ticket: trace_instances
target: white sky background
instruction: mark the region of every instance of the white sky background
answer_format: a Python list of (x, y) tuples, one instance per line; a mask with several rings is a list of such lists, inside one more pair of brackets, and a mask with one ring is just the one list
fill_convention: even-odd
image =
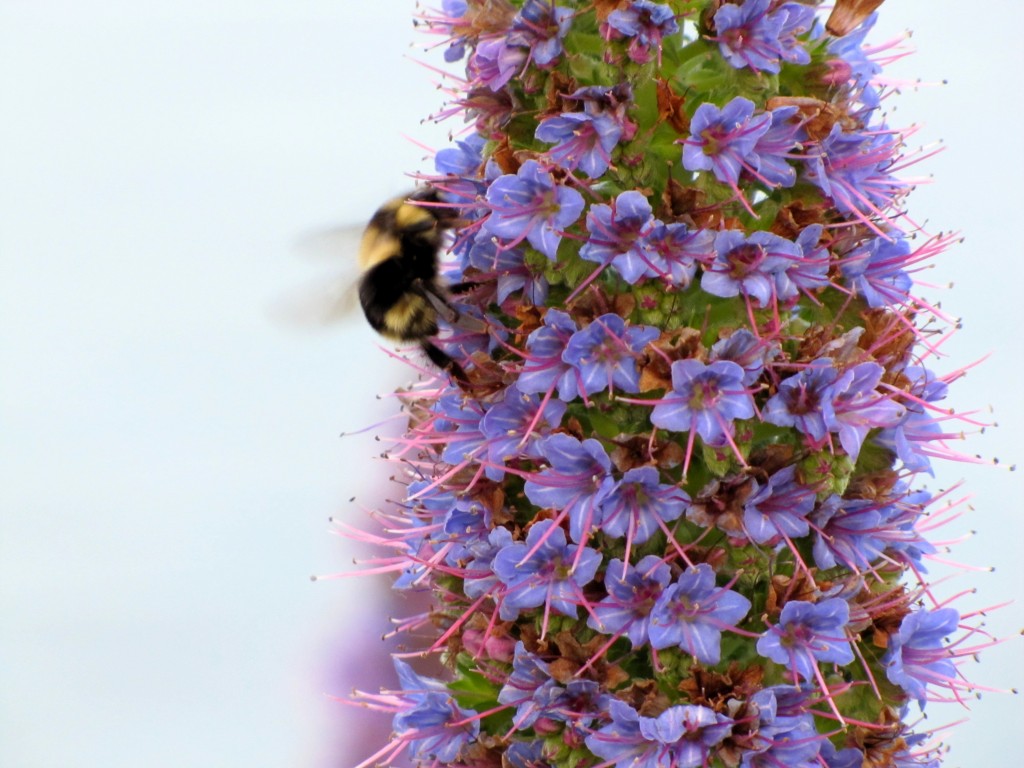
[[(298, 334), (273, 325), (265, 309), (290, 289), (330, 270), (295, 258), (291, 247), (305, 232), (365, 220), (379, 201), (409, 186), (403, 173), (430, 167), (402, 133), (437, 148), (456, 125), (420, 125), (442, 102), (429, 72), (408, 61), (412, 2), (323, 0), (149, 0), (0, 0), (0, 764), (7, 768), (168, 766), (327, 767), (345, 734), (349, 711), (325, 697), (348, 646), (344, 631), (382, 632), (382, 620), (357, 604), (369, 592), (364, 582), (309, 582), (309, 574), (346, 570), (350, 554), (326, 529), (329, 514), (357, 515), (346, 499), (382, 497), (385, 468), (371, 460), (381, 447), (368, 435), (339, 439), (338, 433), (382, 419), (388, 407), (374, 399), (407, 377), (380, 352), (358, 318), (333, 333)], [(988, 2), (983, 17), (952, 0), (888, 0), (875, 42), (912, 26), (919, 53), (892, 68), (900, 77), (950, 83), (900, 96), (892, 124), (926, 123), (913, 142), (943, 139), (949, 149), (916, 168), (937, 178), (912, 196), (911, 213), (935, 230), (960, 229), (968, 238), (927, 275), (929, 282), (957, 284), (942, 295), (944, 309), (965, 319), (941, 372), (993, 354), (952, 389), (958, 410), (993, 407), (1001, 427), (968, 444), (968, 451), (1022, 463), (1022, 334), (1017, 328), (1024, 273), (1019, 227), (1021, 30), (1024, 16), (1017, 1)], [(1015, 598), (1024, 589), (1024, 473), (951, 464), (940, 468), (935, 488), (965, 478), (975, 509), (950, 528), (950, 538), (975, 528), (977, 536), (956, 548), (953, 559), (999, 569), (946, 581), (942, 595), (977, 586), (979, 594), (960, 603), (978, 608)], [(987, 693), (949, 738), (954, 750), (946, 766), (1016, 766), (1014, 743), (1024, 713), (1020, 698)], [(1020, 639), (1012, 639), (966, 671), (974, 680), (997, 687), (1024, 684)], [(1012, 637), (1024, 623), (1019, 604), (990, 615), (989, 628)], [(956, 721), (962, 710), (931, 705), (929, 724)]]

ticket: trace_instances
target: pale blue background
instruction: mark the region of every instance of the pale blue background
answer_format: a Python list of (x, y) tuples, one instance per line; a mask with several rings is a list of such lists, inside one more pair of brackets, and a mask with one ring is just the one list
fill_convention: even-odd
[[(350, 495), (370, 502), (388, 492), (372, 434), (339, 439), (338, 433), (383, 418), (389, 406), (374, 399), (404, 379), (359, 322), (319, 336), (293, 333), (272, 323), (266, 310), (284, 293), (325, 270), (294, 258), (292, 243), (321, 227), (364, 220), (379, 200), (409, 186), (403, 173), (430, 166), (402, 133), (435, 148), (460, 124), (420, 124), (441, 102), (430, 72), (411, 63), (411, 2), (326, 0), (106, 0), (0, 0), (0, 506), (0, 764), (3, 768), (264, 767), (348, 765), (339, 752), (351, 713), (324, 694), (345, 694), (340, 668), (353, 635), (377, 636), (386, 626), (360, 599), (372, 593), (363, 582), (309, 583), (309, 574), (347, 570), (351, 552), (328, 532), (328, 515), (357, 516)], [(893, 123), (925, 122), (913, 143), (944, 139), (949, 149), (910, 171), (936, 175), (911, 198), (914, 217), (968, 236), (925, 279), (957, 286), (940, 294), (945, 310), (964, 318), (964, 329), (947, 347), (949, 369), (993, 353), (953, 390), (957, 409), (993, 409), (1001, 427), (967, 443), (967, 451), (1022, 462), (1021, 206), (1021, 6), (1009, 0), (985, 3), (983, 13), (955, 0), (890, 0), (875, 41), (912, 26), (920, 53), (890, 70), (907, 80), (950, 81), (894, 99)], [(952, 559), (997, 567), (995, 574), (958, 575), (938, 588), (943, 595), (977, 586), (979, 594), (959, 604), (983, 607), (1015, 598), (1024, 586), (1022, 474), (954, 464), (940, 468), (936, 488), (965, 478), (975, 507), (943, 537), (979, 531)], [(950, 766), (1017, 766), (1022, 710), (1019, 697), (987, 694), (952, 736)], [(1024, 683), (1021, 642), (1015, 637), (966, 671), (978, 682), (1002, 688)], [(1011, 638), (1024, 623), (1021, 604), (992, 613), (988, 628)], [(959, 708), (930, 706), (928, 724), (939, 725), (964, 716)]]

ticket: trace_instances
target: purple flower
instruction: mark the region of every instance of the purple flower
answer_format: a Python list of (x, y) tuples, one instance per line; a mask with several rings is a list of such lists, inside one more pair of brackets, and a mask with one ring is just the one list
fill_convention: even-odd
[(673, 34), (679, 30), (671, 6), (653, 3), (648, 0), (633, 0), (628, 9), (613, 11), (608, 17), (608, 23), (622, 35), (630, 37), (640, 37), (645, 44), (659, 39), (665, 34)]
[(649, 555), (641, 559), (635, 567), (619, 559), (613, 559), (608, 563), (605, 574), (605, 585), (608, 595), (594, 606), (587, 625), (604, 634), (618, 635), (623, 634), (630, 639), (633, 648), (637, 648), (647, 643), (649, 638), (650, 614), (658, 598), (671, 579), (669, 566), (658, 556)]
[(529, 335), (526, 345), (527, 355), (515, 386), (523, 393), (547, 393), (557, 386), (560, 400), (569, 401), (575, 399), (577, 394), (576, 371), (562, 360), (562, 354), (569, 339), (577, 330), (575, 322), (565, 313), (556, 309), (549, 309), (544, 318), (544, 324)]
[(788, 158), (800, 156), (791, 154), (793, 149), (806, 138), (798, 107), (794, 106), (784, 106), (771, 111), (772, 120), (770, 128), (757, 141), (753, 151), (757, 161), (752, 174), (768, 188), (781, 187), (792, 187), (796, 181), (796, 168), (788, 162)]
[(744, 526), (752, 541), (758, 544), (766, 544), (781, 536), (790, 539), (807, 536), (809, 532), (808, 516), (815, 507), (816, 495), (814, 490), (797, 482), (795, 478), (795, 466), (790, 465), (772, 475), (767, 484), (748, 499), (744, 507)]
[(586, 728), (599, 716), (605, 713), (613, 697), (604, 692), (600, 684), (593, 680), (573, 679), (561, 685), (553, 682), (538, 689), (534, 697), (542, 717), (550, 720), (568, 723), (573, 728)]
[(819, 505), (811, 517), (816, 533), (813, 554), (816, 565), (823, 569), (833, 568), (840, 564), (856, 572), (869, 568), (872, 562), (880, 556), (885, 547), (881, 512), (873, 502), (866, 500), (843, 500), (836, 496), (831, 496)]
[(613, 120), (621, 129), (621, 140), (630, 141), (636, 136), (637, 127), (629, 115), (633, 102), (633, 91), (628, 79), (611, 86), (603, 86), (597, 85), (581, 87), (571, 93), (569, 99), (580, 102), (585, 113), (594, 117), (605, 116)]
[[(583, 102), (584, 110), (590, 114), (613, 114), (624, 127), (628, 125), (629, 121), (626, 114), (633, 100), (633, 94), (632, 87), (628, 81), (623, 81), (611, 86), (594, 85), (581, 87), (569, 95), (572, 100)], [(632, 133), (627, 129), (627, 133), (632, 138)]]
[(445, 562), (456, 567), (460, 562), (473, 558), (481, 548), (486, 548), (486, 543), (493, 527), (490, 510), (478, 501), (471, 498), (460, 498), (444, 513), (442, 522), (444, 537), (438, 543), (443, 545), (438, 552), (444, 554)]
[[(448, 528), (448, 519), (455, 514), (459, 503), (453, 493), (437, 486), (432, 488), (429, 481), (421, 480), (409, 484), (406, 508), (409, 524), (404, 533), (401, 549), (407, 562), (394, 586), (397, 591), (420, 587), (429, 576), (429, 562), (442, 555), (446, 561), (456, 553), (465, 552), (467, 546), (476, 538), (487, 535), (485, 531), (477, 530), (476, 524), (466, 525), (462, 529)], [(441, 526), (435, 525), (433, 521), (441, 521)], [(477, 513), (478, 518), (484, 515), (482, 511)]]
[(767, 402), (762, 411), (763, 421), (780, 426), (794, 427), (817, 443), (822, 442), (828, 432), (822, 405), (832, 397), (831, 387), (839, 376), (830, 359), (822, 358), (814, 361), (798, 373), (782, 381), (776, 393)]
[(454, 426), (454, 433), (446, 429), (446, 443), (441, 457), (444, 461), (454, 466), (477, 460), (486, 453), (486, 439), (479, 427), (484, 414), (482, 404), (470, 401), (460, 401), (457, 410), (449, 409), (449, 416)]
[(648, 326), (632, 326), (627, 328), (623, 319), (618, 315), (609, 313), (595, 319), (585, 328), (572, 335), (562, 355), (562, 360), (574, 368), (577, 373), (577, 386), (581, 394), (589, 395), (606, 390), (633, 393), (639, 392), (639, 373), (635, 360), (644, 347), (659, 336), (659, 330)]
[(513, 77), (522, 70), (527, 61), (527, 49), (514, 45), (510, 45), (506, 39), (497, 37), (479, 41), (468, 62), (467, 71), (473, 81), (493, 91), (497, 91), (504, 87)]
[(959, 434), (943, 432), (935, 417), (915, 408), (909, 408), (903, 421), (895, 427), (884, 430), (875, 438), (877, 443), (894, 451), (906, 469), (912, 472), (932, 472), (930, 457), (935, 455), (942, 456), (947, 455), (941, 451), (937, 452), (929, 447), (930, 443), (948, 438), (957, 438)]
[(474, 240), (465, 255), (465, 260), (461, 265), (462, 271), (471, 266), (481, 272), (476, 278), (483, 282), (493, 281), (495, 302), (501, 306), (512, 294), (519, 292), (522, 302), (536, 306), (543, 306), (547, 298), (549, 286), (542, 273), (535, 273), (527, 266), (521, 248), (500, 248), (493, 238), (487, 237), (485, 240)]
[(484, 230), (508, 241), (509, 246), (517, 244), (526, 238), (535, 249), (554, 261), (561, 238), (560, 232), (576, 221), (583, 210), (584, 202), (581, 194), (575, 190), (555, 183), (551, 176), (537, 161), (528, 160), (519, 169), (516, 175), (506, 174), (495, 180), (487, 190), (487, 201), (491, 211), (483, 225)]
[(791, 685), (775, 685), (761, 689), (750, 698), (758, 705), (759, 715), (759, 730), (762, 734), (769, 735), (781, 741), (784, 735), (800, 733), (815, 735), (814, 717), (810, 712), (816, 692), (813, 687), (806, 685), (799, 686)]
[(486, 440), (488, 460), (487, 474), (490, 479), (497, 480), (504, 476), (503, 466), (508, 460), (520, 457), (537, 458), (541, 455), (536, 448), (537, 441), (559, 425), (567, 406), (558, 400), (548, 400), (541, 409), (539, 398), (534, 395), (525, 395), (511, 387), (506, 390), (503, 401), (491, 407), (480, 421), (480, 431)]
[(442, 8), (445, 13), (450, 17), (456, 18), (460, 18), (465, 15), (468, 8), (467, 1), (465, 0), (441, 0)]
[(755, 150), (756, 143), (770, 128), (772, 121), (772, 113), (764, 113), (754, 116), (754, 103), (744, 97), (736, 97), (721, 109), (710, 103), (702, 103), (694, 114), (690, 124), (691, 136), (685, 141), (682, 156), (684, 168), (691, 171), (712, 171), (718, 180), (735, 188), (741, 171), (745, 168), (756, 167), (758, 160)]
[(451, 763), (456, 760), (462, 747), (476, 739), (480, 731), (480, 723), (474, 712), (459, 707), (443, 683), (437, 680), (417, 675), (408, 664), (395, 657), (393, 661), (403, 690), (397, 693), (402, 703), (393, 719), (393, 731), (397, 740), (407, 742), (412, 756), (419, 763)]
[(474, 176), (482, 164), (482, 152), (486, 142), (485, 138), (478, 133), (474, 133), (464, 140), (456, 140), (454, 147), (443, 148), (437, 152), (434, 159), (435, 167), (438, 173), (457, 176)]
[(844, 256), (839, 265), (846, 283), (872, 307), (898, 307), (908, 303), (913, 282), (910, 276), (902, 268), (915, 259), (909, 244), (904, 238), (876, 237)]
[(513, 23), (509, 36), (510, 43), (523, 46), (530, 49), (530, 56), (538, 66), (545, 67), (557, 59), (563, 52), (562, 40), (568, 32), (572, 24), (573, 13), (571, 9), (555, 5), (549, 0), (526, 0)]
[(663, 278), (676, 286), (682, 288), (688, 287), (692, 281), (699, 262), (708, 260), (713, 251), (714, 232), (707, 230), (690, 231), (683, 223), (665, 224), (655, 219), (654, 225), (645, 239), (643, 251), (648, 263), (647, 275)]
[[(478, 133), (474, 133), (463, 140), (456, 140), (454, 146), (441, 149), (435, 154), (434, 163), (437, 172), (446, 176), (443, 183), (445, 193), (443, 199), (455, 203), (464, 203), (474, 200), (484, 192), (485, 184), (476, 176), (483, 163), (482, 154), (486, 140)], [(460, 211), (461, 215), (471, 219), (478, 216), (478, 210), (468, 206)]]
[(906, 410), (903, 406), (877, 391), (876, 387), (885, 371), (878, 363), (867, 362), (856, 365), (846, 370), (830, 387), (831, 399), (823, 402), (823, 412), (825, 424), (831, 432), (838, 432), (841, 445), (853, 461), (857, 460), (864, 438), (872, 428), (896, 426), (902, 419)]
[(655, 718), (641, 716), (630, 706), (621, 700), (613, 699), (608, 706), (612, 722), (586, 737), (586, 746), (597, 756), (604, 759), (604, 765), (613, 765), (617, 768), (697, 768), (708, 765), (710, 749), (731, 733), (733, 721), (709, 708), (695, 705), (671, 706)]
[(514, 723), (517, 729), (529, 728), (540, 715), (540, 709), (534, 697), (540, 688), (552, 682), (548, 664), (535, 655), (527, 651), (523, 642), (516, 642), (513, 660), (513, 669), (498, 694), (497, 699), (499, 703), (517, 707)]
[(876, 442), (894, 451), (907, 469), (913, 472), (927, 471), (931, 473), (930, 456), (936, 455), (935, 450), (929, 448), (929, 443), (957, 435), (943, 433), (935, 416), (925, 411), (926, 404), (944, 399), (948, 388), (946, 384), (925, 368), (911, 365), (903, 371), (910, 383), (908, 393), (915, 398), (908, 403), (905, 419), (895, 426), (884, 430), (876, 437)]
[(435, 543), (425, 536), (410, 531), (405, 534), (402, 549), (403, 557), (406, 562), (400, 574), (395, 580), (392, 588), (398, 591), (413, 589), (421, 586), (429, 576), (428, 564), (436, 553)]
[(582, 587), (592, 581), (602, 560), (601, 553), (587, 547), (567, 544), (565, 533), (551, 520), (543, 520), (530, 528), (525, 542), (515, 542), (504, 547), (494, 558), (493, 569), (498, 578), (507, 588), (500, 602), (499, 615), (504, 621), (516, 619), (521, 610), (545, 606), (544, 630), (546, 631), (548, 613), (553, 609), (562, 614), (573, 617), (578, 616), (578, 606), (583, 600)]
[(811, 61), (811, 57), (796, 37), (810, 31), (814, 25), (815, 19), (815, 8), (798, 2), (786, 2), (777, 8), (772, 15), (785, 16), (779, 36), (781, 47), (780, 57), (786, 61), (795, 64), (806, 64)]
[(594, 205), (588, 211), (586, 223), (590, 235), (587, 242), (580, 248), (580, 257), (586, 260), (604, 264), (612, 263), (626, 282), (633, 284), (650, 272), (652, 255), (646, 238), (658, 223), (653, 217), (651, 207), (646, 197), (637, 191), (628, 191), (620, 194), (611, 206), (602, 204)]
[(463, 419), (466, 410), (478, 413), (482, 412), (482, 408), (467, 405), (456, 389), (442, 394), (431, 407), (433, 430), (442, 433), (453, 431)]
[(802, 679), (808, 680), (817, 676), (817, 661), (832, 662), (842, 665), (848, 664), (855, 659), (845, 629), (849, 621), (849, 605), (841, 598), (830, 598), (817, 603), (793, 600), (784, 605), (778, 623), (768, 628), (755, 646), (759, 654), (787, 667)]
[[(748, 751), (744, 753), (740, 764), (741, 768), (821, 768), (822, 763), (819, 759), (820, 748), (825, 739), (814, 730), (812, 725), (774, 736), (767, 749), (758, 752)], [(859, 758), (855, 768), (860, 768), (864, 756), (860, 750), (853, 750)]]
[(808, 63), (811, 57), (795, 37), (810, 30), (814, 19), (814, 8), (795, 3), (785, 3), (770, 11), (771, 0), (744, 0), (738, 4), (724, 4), (716, 11), (714, 19), (717, 37), (711, 38), (718, 42), (721, 53), (733, 67), (778, 73), (780, 69), (780, 60), (802, 64)]
[(948, 384), (943, 380), (938, 378), (935, 373), (921, 366), (908, 366), (903, 372), (909, 382), (908, 392), (922, 401), (930, 403), (945, 399), (948, 393)]
[(513, 543), (511, 531), (498, 525), (490, 531), (486, 539), (469, 544), (466, 560), (468, 560), (461, 574), (464, 580), (463, 588), (468, 598), (475, 599), (500, 591), (500, 582), (493, 570), (494, 559), (501, 550)]
[(782, 47), (779, 37), (786, 18), (784, 13), (768, 13), (771, 0), (745, 0), (739, 4), (724, 4), (715, 12), (714, 21), (720, 52), (732, 66), (738, 68), (748, 67), (756, 71), (779, 72)]
[(832, 201), (838, 210), (845, 214), (853, 214), (879, 234), (883, 234), (871, 218), (879, 216), (907, 191), (908, 185), (889, 173), (900, 148), (900, 137), (883, 126), (862, 131), (844, 132), (840, 124), (836, 123), (827, 137), (816, 144), (807, 146), (805, 177), (820, 188)]
[(602, 519), (599, 527), (609, 536), (625, 537), (627, 542), (627, 558), (633, 543), (642, 544), (661, 528), (658, 522), (670, 522), (680, 518), (690, 501), (688, 494), (678, 486), (660, 483), (658, 469), (648, 466), (628, 469), (602, 503)]
[(611, 462), (600, 442), (591, 438), (582, 442), (569, 435), (558, 433), (543, 439), (537, 445), (539, 452), (549, 462), (550, 467), (540, 472), (525, 483), (524, 490), (528, 499), (539, 507), (560, 510), (560, 518), (568, 515), (572, 540), (584, 542), (601, 520), (601, 505), (616, 483), (610, 474)]
[(933, 544), (923, 538), (917, 526), (924, 513), (924, 508), (931, 500), (931, 495), (926, 491), (919, 491), (902, 496), (902, 482), (893, 489), (893, 497), (899, 499), (879, 510), (885, 528), (879, 537), (885, 544), (887, 550), (892, 559), (913, 566), (923, 573), (927, 570), (921, 560), (924, 555), (934, 554), (938, 549)]
[(888, 648), (882, 660), (888, 679), (916, 699), (921, 709), (925, 707), (927, 696), (926, 686), (930, 683), (948, 687), (957, 679), (957, 672), (950, 649), (943, 644), (944, 639), (956, 631), (959, 623), (959, 613), (953, 608), (944, 608), (931, 611), (920, 609), (908, 614), (903, 618), (898, 632), (888, 637)]
[(687, 569), (672, 585), (664, 589), (658, 598), (651, 615), (649, 633), (651, 646), (656, 649), (678, 646), (702, 663), (714, 665), (720, 661), (720, 643), (722, 630), (733, 628), (750, 610), (752, 603), (738, 592), (715, 586), (715, 572), (709, 565), (703, 563)]
[(502, 759), (507, 761), (509, 768), (548, 768), (551, 763), (544, 753), (544, 743), (537, 741), (527, 742), (517, 741), (510, 744)]
[(776, 294), (781, 300), (796, 299), (800, 291), (807, 292), (827, 286), (829, 282), (828, 275), (830, 264), (829, 250), (818, 246), (823, 228), (821, 224), (814, 224), (803, 229), (795, 242), (800, 258), (791, 261), (782, 272), (776, 273)]
[(774, 357), (778, 351), (778, 347), (770, 346), (763, 340), (757, 337), (747, 329), (741, 328), (715, 343), (709, 351), (709, 361), (713, 362), (721, 360), (734, 362), (742, 367), (744, 372), (742, 381), (745, 386), (751, 386), (758, 380), (764, 368), (765, 363), (769, 356)]
[(775, 292), (777, 276), (794, 263), (802, 259), (800, 248), (791, 241), (766, 231), (757, 231), (747, 237), (742, 230), (723, 230), (715, 236), (715, 259), (705, 270), (701, 280), (701, 288), (708, 293), (725, 298), (741, 295), (754, 298), (762, 307), (770, 305)]
[(542, 120), (536, 129), (535, 139), (556, 145), (546, 153), (550, 160), (568, 170), (580, 169), (590, 178), (600, 177), (609, 167), (611, 153), (623, 135), (623, 127), (607, 114), (592, 115), (586, 112), (565, 113)]
[(873, 12), (857, 29), (844, 36), (830, 39), (827, 48), (828, 53), (836, 57), (829, 63), (841, 76), (833, 81), (838, 85), (848, 85), (851, 99), (856, 98), (863, 104), (871, 108), (876, 107), (879, 102), (879, 91), (872, 86), (872, 82), (882, 71), (882, 67), (867, 55), (874, 51), (865, 47), (865, 39), (876, 23), (879, 14)]
[(820, 746), (827, 740), (817, 733), (811, 712), (810, 689), (805, 690), (792, 686), (779, 685), (761, 689), (752, 695), (749, 702), (756, 714), (756, 727), (750, 750), (743, 754), (741, 768), (778, 768), (783, 765), (792, 768), (819, 768), (820, 764), (817, 759)]
[(444, 59), (448, 62), (458, 61), (464, 56), (466, 43), (465, 34), (468, 24), (461, 20), (467, 13), (468, 5), (466, 0), (442, 0), (442, 10), (440, 14), (426, 18), (429, 26), (438, 29), (441, 33), (449, 35), (450, 39), (449, 47), (444, 51)]
[[(820, 757), (828, 768), (862, 768), (865, 754), (858, 748), (846, 748), (838, 751), (829, 740), (823, 739), (820, 744)], [(793, 766), (788, 761), (786, 765)]]
[(680, 30), (673, 11), (668, 5), (652, 3), (647, 0), (633, 0), (628, 9), (617, 9), (609, 14), (606, 21), (607, 27), (622, 36), (632, 38), (629, 48), (630, 58), (635, 62), (644, 63), (650, 60), (649, 47), (657, 48), (660, 56), (661, 41), (664, 36), (674, 34)]
[(715, 446), (725, 444), (733, 431), (733, 420), (751, 418), (755, 414), (752, 398), (743, 385), (744, 371), (738, 364), (727, 361), (719, 361), (706, 365), (696, 359), (674, 361), (671, 367), (672, 391), (659, 401), (651, 413), (651, 421), (655, 426), (677, 432), (697, 432), (706, 444)]

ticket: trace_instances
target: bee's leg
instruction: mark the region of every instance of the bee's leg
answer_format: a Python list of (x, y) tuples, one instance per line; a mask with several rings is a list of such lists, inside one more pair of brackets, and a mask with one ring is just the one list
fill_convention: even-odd
[(472, 386), (463, 368), (445, 352), (429, 341), (421, 341), (421, 348), (434, 365), (448, 373), (456, 383), (460, 385)]
[[(439, 314), (452, 326), (458, 325), (465, 330), (474, 333), (487, 332), (487, 324), (476, 317), (470, 317), (468, 323), (460, 323), (464, 316), (449, 302), (450, 292), (447, 286), (443, 288), (423, 282), (419, 287), (423, 294), (431, 298), (431, 302)], [(455, 287), (463, 292), (480, 285), (480, 283), (466, 282), (457, 284)]]
[[(445, 286), (445, 291), (451, 296), (457, 296), (465, 294), (479, 287), (482, 283), (474, 281), (465, 281)], [(455, 316), (449, 321), (453, 324), (456, 324), (462, 315), (449, 302), (448, 306)]]
[(433, 299), (432, 303), (439, 313), (443, 314), (449, 323), (454, 324), (458, 322), (460, 314), (449, 302), (445, 292), (430, 283), (424, 282), (421, 287), (424, 293)]

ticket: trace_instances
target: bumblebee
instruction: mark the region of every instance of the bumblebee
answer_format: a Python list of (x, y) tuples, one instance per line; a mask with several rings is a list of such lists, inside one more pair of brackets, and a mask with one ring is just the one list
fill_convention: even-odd
[(454, 322), (459, 314), (450, 306), (448, 289), (440, 282), (438, 261), (445, 231), (455, 225), (457, 216), (451, 207), (442, 204), (435, 189), (427, 187), (386, 202), (372, 216), (363, 234), (359, 251), (359, 263), (362, 271), (358, 286), (359, 299), (368, 322), (382, 336), (401, 342), (417, 342), (430, 361), (448, 373), (461, 385), (469, 383), (463, 368), (431, 340), (438, 334), (438, 317), (444, 311)]

